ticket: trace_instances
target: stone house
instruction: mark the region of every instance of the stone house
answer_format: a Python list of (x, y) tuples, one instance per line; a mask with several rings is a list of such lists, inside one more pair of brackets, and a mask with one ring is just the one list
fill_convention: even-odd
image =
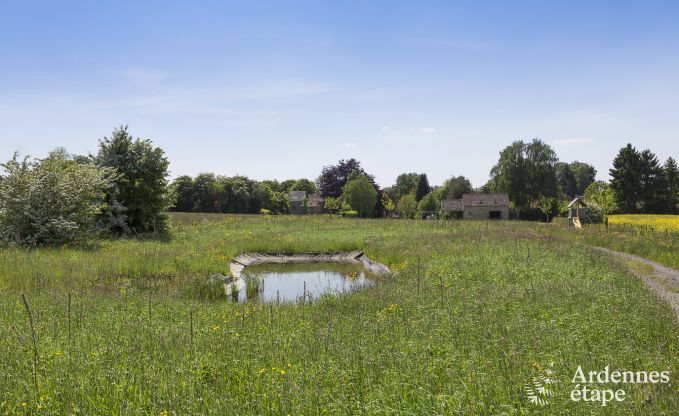
[(291, 191), (289, 195), (290, 214), (295, 215), (302, 215), (306, 213), (306, 191)]
[(461, 218), (468, 220), (487, 220), (491, 219), (505, 220), (509, 220), (509, 201), (508, 194), (463, 194), (462, 199), (454, 200), (441, 200), (441, 211), (446, 212), (454, 212), (461, 213)]

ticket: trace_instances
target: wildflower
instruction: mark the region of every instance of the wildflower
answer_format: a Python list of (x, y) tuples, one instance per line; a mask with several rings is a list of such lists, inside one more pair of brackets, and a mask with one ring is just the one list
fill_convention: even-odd
[(259, 373), (260, 375), (264, 373), (266, 370), (265, 368), (261, 368), (259, 371)]
[(219, 331), (220, 327), (221, 326), (216, 325), (214, 326), (213, 326), (212, 330), (214, 331), (212, 332), (216, 332)]
[(37, 409), (39, 411), (43, 409), (43, 405), (42, 404), (38, 404)]
[(280, 373), (283, 377), (284, 376), (286, 375), (286, 371), (282, 369), (280, 369)]
[(168, 411), (166, 410), (162, 410), (164, 411), (161, 411), (159, 415), (162, 416), (168, 416)]
[(26, 402), (22, 402), (21, 405), (22, 408), (26, 408), (27, 407), (27, 403)]

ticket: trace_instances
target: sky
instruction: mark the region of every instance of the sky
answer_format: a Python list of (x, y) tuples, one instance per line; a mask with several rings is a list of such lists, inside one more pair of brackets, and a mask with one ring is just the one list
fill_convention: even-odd
[(476, 187), (485, 184), (501, 150), (513, 141), (539, 138), (553, 146), (561, 161), (585, 161), (597, 167), (599, 179), (606, 179), (616, 152), (627, 143), (654, 151), (660, 159), (679, 158), (679, 2), (646, 1), (321, 1), (57, 1), (3, 0), (0, 4), (0, 160), (9, 160), (15, 151), (40, 158), (59, 145), (76, 154), (96, 153), (99, 140), (124, 123), (135, 137), (148, 138), (167, 152), (172, 177), (209, 172), (230, 176), (238, 174), (257, 179), (317, 178), (323, 166), (354, 157), (386, 187), (402, 172), (426, 172), (432, 184), (439, 184), (451, 176), (466, 175)]

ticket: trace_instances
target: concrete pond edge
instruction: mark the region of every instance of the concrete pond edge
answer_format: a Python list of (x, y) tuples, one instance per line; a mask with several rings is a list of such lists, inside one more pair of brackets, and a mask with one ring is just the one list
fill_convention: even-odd
[(352, 264), (362, 264), (367, 271), (382, 276), (389, 276), (391, 272), (388, 267), (378, 262), (373, 261), (368, 258), (363, 251), (351, 251), (347, 252), (316, 253), (314, 252), (308, 253), (262, 253), (258, 252), (244, 253), (232, 259), (229, 264), (229, 269), (231, 276), (214, 275), (210, 277), (210, 281), (222, 280), (226, 294), (228, 298), (234, 290), (239, 292), (245, 290), (246, 286), (245, 280), (242, 276), (243, 270), (250, 266), (262, 264), (288, 264), (321, 263)]

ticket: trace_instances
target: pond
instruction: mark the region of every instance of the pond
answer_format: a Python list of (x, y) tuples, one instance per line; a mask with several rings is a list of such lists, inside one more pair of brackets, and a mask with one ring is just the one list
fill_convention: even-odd
[(362, 264), (309, 263), (311, 264), (264, 264), (251, 266), (244, 270), (243, 275), (246, 281), (247, 289), (238, 293), (239, 301), (244, 301), (250, 298), (266, 302), (276, 301), (285, 302), (293, 302), (300, 301), (306, 292), (306, 300), (315, 299), (326, 293), (337, 294), (353, 291), (366, 286), (372, 285), (374, 281), (364, 269)]

